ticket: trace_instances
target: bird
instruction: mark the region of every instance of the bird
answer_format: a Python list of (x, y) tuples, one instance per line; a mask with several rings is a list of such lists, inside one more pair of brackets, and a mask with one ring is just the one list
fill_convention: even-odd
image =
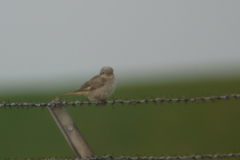
[(60, 97), (68, 95), (83, 95), (87, 97), (91, 100), (98, 101), (96, 102), (106, 101), (106, 97), (107, 98), (114, 93), (116, 86), (116, 82), (114, 74), (114, 70), (110, 67), (106, 66), (101, 69), (100, 73), (92, 78), (88, 81), (83, 84), (79, 89), (73, 92), (67, 93), (63, 95), (60, 96)]

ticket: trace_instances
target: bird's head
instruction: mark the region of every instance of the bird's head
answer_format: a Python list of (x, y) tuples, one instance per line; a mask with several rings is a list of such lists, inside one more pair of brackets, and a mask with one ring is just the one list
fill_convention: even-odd
[(110, 67), (103, 67), (100, 72), (100, 75), (106, 78), (109, 78), (114, 76), (114, 72), (113, 74), (114, 70)]

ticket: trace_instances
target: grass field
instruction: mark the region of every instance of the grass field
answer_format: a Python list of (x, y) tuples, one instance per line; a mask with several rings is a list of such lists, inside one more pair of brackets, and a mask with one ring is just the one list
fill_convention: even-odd
[[(68, 111), (81, 131), (96, 155), (101, 156), (105, 154), (123, 155), (157, 156), (180, 155), (200, 153), (221, 153), (238, 152), (240, 148), (240, 100), (233, 99), (225, 100), (211, 101), (194, 103), (190, 102), (186, 104), (182, 102), (178, 104), (173, 102), (172, 104), (164, 102), (161, 106), (160, 102), (156, 105), (153, 103), (138, 105), (128, 105), (114, 104), (114, 110), (110, 104), (99, 108), (94, 106), (72, 107), (67, 107)], [(19, 158), (58, 157), (71, 157), (74, 155), (58, 128), (47, 109), (35, 108), (26, 109), (8, 108), (0, 110), (0, 124), (1, 128), (0, 139), (0, 158)], [(215, 80), (188, 82), (161, 84), (149, 84), (138, 86), (117, 87), (113, 97), (118, 99), (122, 98), (139, 99), (144, 99), (141, 97), (152, 98), (149, 96), (161, 97), (172, 96), (174, 98), (182, 96), (189, 98), (195, 96), (205, 96), (214, 95), (218, 96), (226, 94), (240, 93), (240, 79), (233, 79), (231, 80)], [(42, 103), (50, 100), (63, 93), (56, 93), (49, 95), (40, 95), (36, 94), (26, 95), (6, 95), (0, 97), (0, 101), (9, 100), (11, 103), (16, 101)], [(70, 97), (69, 95), (68, 100), (78, 100), (78, 97)]]

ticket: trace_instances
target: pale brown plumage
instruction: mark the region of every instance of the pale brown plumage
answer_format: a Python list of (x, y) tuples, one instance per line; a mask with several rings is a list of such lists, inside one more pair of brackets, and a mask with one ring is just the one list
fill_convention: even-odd
[(73, 91), (75, 92), (84, 91), (89, 91), (94, 90), (101, 87), (105, 85), (105, 82), (108, 81), (104, 78), (100, 76), (102, 75), (97, 75), (95, 76), (91, 79), (83, 84), (77, 91)]
[(105, 100), (107, 98), (113, 93), (116, 87), (116, 83), (114, 74), (113, 73), (114, 70), (110, 67), (103, 67), (100, 72), (100, 74), (95, 76), (91, 79), (83, 84), (79, 89), (73, 92), (68, 93), (61, 96), (72, 95), (83, 95), (88, 97), (89, 99), (99, 101)]

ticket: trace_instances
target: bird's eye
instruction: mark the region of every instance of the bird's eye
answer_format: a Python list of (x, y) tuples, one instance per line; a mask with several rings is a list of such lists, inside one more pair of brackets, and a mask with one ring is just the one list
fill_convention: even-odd
[(104, 74), (104, 72), (101, 73)]

